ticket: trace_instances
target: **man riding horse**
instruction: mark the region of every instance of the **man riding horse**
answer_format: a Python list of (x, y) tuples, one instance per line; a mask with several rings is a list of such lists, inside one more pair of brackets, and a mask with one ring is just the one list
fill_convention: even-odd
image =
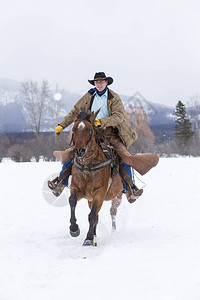
[[(137, 133), (127, 124), (124, 112), (123, 104), (118, 94), (107, 87), (113, 83), (112, 77), (106, 77), (105, 72), (99, 72), (94, 74), (94, 79), (87, 81), (95, 87), (87, 92), (74, 106), (72, 110), (68, 113), (55, 129), (55, 132), (58, 136), (62, 130), (70, 125), (74, 121), (73, 117), (78, 115), (81, 111), (90, 112), (100, 110), (94, 122), (94, 126), (98, 127), (102, 131), (104, 136), (108, 142), (116, 151), (122, 161), (125, 168), (119, 168), (122, 179), (126, 177), (125, 183), (129, 183), (133, 187), (126, 190), (126, 195), (129, 202), (132, 203), (142, 194), (143, 190), (136, 187), (129, 176), (131, 173), (131, 166), (133, 168), (143, 175), (149, 171), (153, 167), (157, 165), (158, 161), (158, 156), (155, 154), (150, 154), (136, 155), (132, 155), (126, 150), (137, 138)], [(54, 154), (56, 158), (60, 159), (62, 163), (64, 163), (61, 173), (61, 177), (64, 170), (67, 175), (64, 181), (64, 185), (68, 184), (68, 178), (70, 174), (71, 163), (70, 163), (74, 156), (73, 146), (63, 151), (55, 151)], [(54, 190), (56, 179), (49, 185)], [(60, 184), (60, 193), (65, 186)]]

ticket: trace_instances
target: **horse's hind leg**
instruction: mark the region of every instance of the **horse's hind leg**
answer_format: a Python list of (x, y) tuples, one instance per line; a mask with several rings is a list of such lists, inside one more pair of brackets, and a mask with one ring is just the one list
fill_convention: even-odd
[(119, 195), (115, 197), (112, 201), (110, 211), (112, 222), (112, 230), (115, 231), (116, 229), (116, 218), (117, 210), (119, 206), (121, 203), (122, 199), (122, 195)]
[(75, 210), (77, 202), (77, 197), (75, 189), (70, 196), (69, 198), (69, 202), (71, 210), (71, 214), (70, 223), (71, 223), (70, 228), (70, 232), (71, 236), (76, 237), (80, 234), (80, 230), (77, 224), (76, 223)]

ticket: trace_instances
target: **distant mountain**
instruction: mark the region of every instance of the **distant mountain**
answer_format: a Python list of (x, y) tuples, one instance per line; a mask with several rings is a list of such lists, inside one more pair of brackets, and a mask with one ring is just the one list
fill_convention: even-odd
[[(25, 111), (22, 106), (20, 99), (20, 83), (16, 81), (7, 79), (0, 79), (0, 131), (5, 132), (20, 132), (30, 130), (30, 126), (27, 126), (27, 116)], [(173, 113), (173, 108), (167, 106), (154, 103), (148, 101), (138, 92), (131, 97), (124, 95), (120, 95), (126, 109), (129, 108), (133, 114), (136, 106), (142, 106), (146, 113), (149, 117), (150, 121), (150, 128), (170, 127), (174, 124)], [(77, 94), (72, 94), (68, 91), (64, 91), (62, 102), (63, 104), (62, 110), (61, 110), (58, 122), (70, 111), (73, 106), (76, 102), (81, 96)], [(47, 121), (43, 125), (42, 129), (45, 131), (54, 130), (54, 125), (51, 120), (51, 115), (47, 113)]]
[(0, 79), (0, 105), (3, 106), (7, 105), (11, 103), (14, 103), (19, 102), (19, 92), (20, 84), (17, 82), (13, 80), (5, 79)]
[(124, 106), (126, 110), (134, 116), (134, 114), (137, 108), (142, 108), (149, 120), (149, 125), (155, 136), (157, 141), (161, 143), (165, 140), (169, 140), (173, 138), (174, 132), (174, 117), (173, 113), (174, 109), (171, 107), (147, 101), (139, 92), (137, 92), (131, 97), (127, 98), (127, 96), (124, 102)]
[(140, 107), (144, 110), (145, 114), (149, 117), (151, 126), (158, 125), (165, 125), (174, 124), (173, 108), (163, 105), (155, 103), (150, 102), (143, 97), (140, 92), (136, 92), (132, 97), (130, 97), (124, 101), (124, 105), (125, 109), (128, 109), (133, 115), (136, 109), (136, 108)]
[(0, 105), (0, 131), (7, 132), (19, 132), (24, 131), (24, 128), (26, 121), (20, 105), (16, 102), (12, 102), (14, 103), (9, 103), (5, 105)]
[(14, 91), (14, 92), (19, 90), (20, 86), (20, 83), (17, 81), (9, 79), (0, 79), (0, 91), (1, 89), (9, 91)]

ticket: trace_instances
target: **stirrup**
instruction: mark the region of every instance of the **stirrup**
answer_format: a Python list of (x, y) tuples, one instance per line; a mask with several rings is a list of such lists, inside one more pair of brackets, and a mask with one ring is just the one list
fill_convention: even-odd
[(60, 182), (58, 179), (60, 178), (57, 177), (51, 181), (49, 179), (48, 183), (48, 187), (52, 190), (52, 193), (57, 197), (61, 194), (65, 187), (62, 183), (63, 182), (63, 178)]
[(48, 183), (48, 187), (52, 190), (52, 193), (57, 197), (61, 194), (65, 187), (62, 183), (63, 182), (55, 183), (56, 182), (58, 177), (55, 178), (55, 179), (51, 181), (49, 179)]
[(57, 177), (51, 181), (49, 179), (48, 183), (48, 187), (53, 190), (58, 186), (58, 182), (57, 184), (58, 180), (58, 177)]
[(134, 203), (143, 193), (143, 189), (136, 189), (134, 190), (129, 187), (127, 192), (126, 193), (127, 199), (129, 202), (130, 203)]
[(60, 196), (63, 191), (65, 187), (64, 185), (61, 185), (59, 186), (53, 190), (52, 189), (52, 193), (57, 197)]

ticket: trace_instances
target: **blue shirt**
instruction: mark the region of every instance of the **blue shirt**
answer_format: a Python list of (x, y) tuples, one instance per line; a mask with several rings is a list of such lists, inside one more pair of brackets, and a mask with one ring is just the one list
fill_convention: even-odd
[(98, 119), (109, 117), (108, 107), (107, 105), (108, 91), (107, 91), (101, 96), (99, 96), (96, 92), (95, 94), (91, 108), (91, 112), (92, 111), (96, 112), (100, 107), (101, 109), (97, 116)]

